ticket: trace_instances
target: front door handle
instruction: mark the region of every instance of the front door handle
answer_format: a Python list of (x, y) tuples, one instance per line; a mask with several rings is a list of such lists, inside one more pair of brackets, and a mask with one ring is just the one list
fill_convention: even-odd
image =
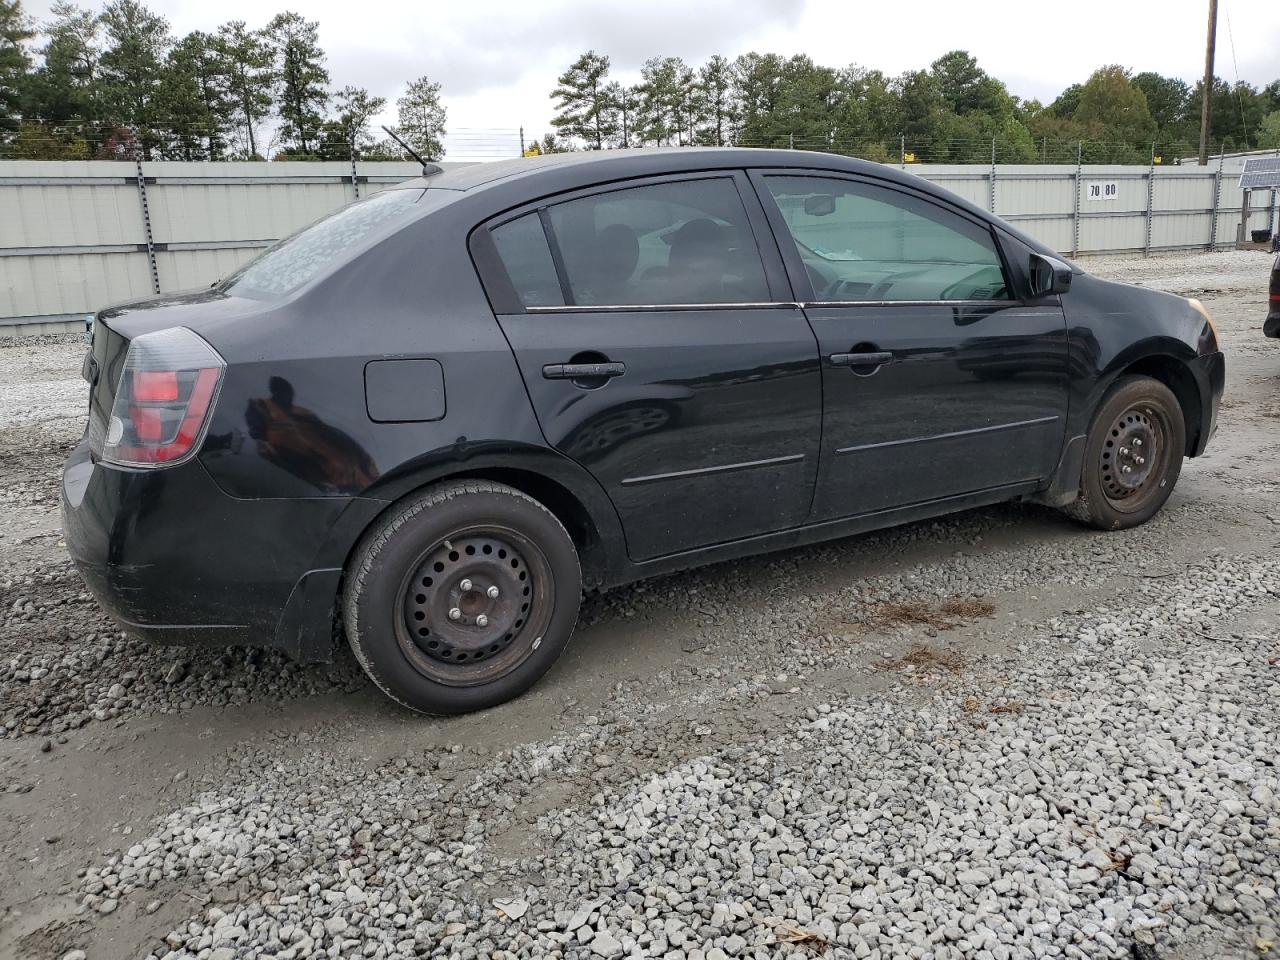
[(584, 380), (605, 379), (620, 376), (625, 373), (625, 363), (607, 361), (602, 362), (551, 364), (544, 365), (542, 369), (543, 378), (551, 380), (561, 379)]
[(894, 355), (890, 352), (862, 352), (858, 353), (838, 353), (830, 355), (829, 360), (835, 366), (861, 367), (878, 366), (892, 361)]

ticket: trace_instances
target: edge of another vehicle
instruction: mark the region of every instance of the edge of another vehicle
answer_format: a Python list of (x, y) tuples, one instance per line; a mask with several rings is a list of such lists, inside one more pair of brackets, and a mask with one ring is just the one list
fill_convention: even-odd
[(1270, 275), (1269, 292), (1269, 309), (1263, 325), (1264, 335), (1271, 338), (1280, 338), (1280, 255), (1276, 256)]

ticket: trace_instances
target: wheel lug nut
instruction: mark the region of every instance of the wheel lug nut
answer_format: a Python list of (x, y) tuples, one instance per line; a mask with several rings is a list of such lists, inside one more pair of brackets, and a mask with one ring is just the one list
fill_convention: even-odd
[(456, 621), (461, 619), (462, 613), (460, 609), (456, 607), (452, 607), (449, 611), (448, 615), (450, 619)]
[(1121, 469), (1122, 473), (1127, 474), (1132, 472), (1132, 468), (1128, 465), (1124, 465)]
[(472, 590), (473, 585), (470, 579), (465, 578), (459, 582), (459, 589), (464, 592), (468, 592)]
[(476, 625), (479, 627), (486, 627), (488, 623), (488, 618), (485, 614), (481, 614), (476, 617)]
[(1133, 442), (1135, 446), (1139, 447), (1143, 445), (1143, 441), (1139, 438), (1135, 438)]
[(1125, 447), (1121, 447), (1119, 450), (1119, 454), (1122, 456), (1126, 456), (1129, 455), (1129, 449)]
[(496, 599), (500, 596), (500, 592), (498, 586), (492, 585), (486, 590), (486, 595), (491, 599)]
[(1136, 462), (1139, 466), (1145, 464), (1145, 458), (1140, 456), (1136, 458)]

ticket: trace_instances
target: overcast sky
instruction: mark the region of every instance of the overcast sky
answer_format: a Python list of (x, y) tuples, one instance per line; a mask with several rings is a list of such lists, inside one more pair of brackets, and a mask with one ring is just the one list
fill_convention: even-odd
[[(292, 9), (319, 21), (333, 86), (360, 85), (389, 100), (386, 122), (394, 122), (394, 102), (408, 80), (425, 74), (441, 83), (449, 118), (447, 158), (459, 160), (516, 154), (518, 126), (532, 139), (550, 130), (550, 94), (558, 72), (589, 47), (611, 57), (615, 78), (634, 83), (645, 58), (676, 54), (694, 66), (716, 52), (731, 57), (747, 51), (806, 54), (825, 66), (857, 64), (894, 74), (926, 65), (948, 49), (967, 49), (1016, 96), (1048, 100), (1101, 65), (1115, 63), (1194, 81), (1202, 72), (1208, 0), (1076, 0), (1064, 3), (1029, 0), (862, 2), (855, 0), (651, 0), (620, 2), (581, 0), (466, 0), (462, 2), (381, 0), (146, 0), (179, 34), (240, 18), (257, 27), (280, 9)], [(1260, 85), (1280, 77), (1280, 4), (1271, 0), (1220, 0), (1216, 73)], [(28, 0), (27, 9), (39, 17), (47, 15), (48, 0)]]

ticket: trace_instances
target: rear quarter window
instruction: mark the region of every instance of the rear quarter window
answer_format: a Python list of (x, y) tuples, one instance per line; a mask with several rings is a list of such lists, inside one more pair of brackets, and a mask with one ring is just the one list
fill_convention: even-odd
[(415, 218), (429, 202), (426, 198), (431, 191), (416, 189), (390, 189), (344, 207), (272, 246), (225, 281), (221, 289), (228, 294), (259, 299), (269, 299), (286, 296), (323, 274), (327, 269), (342, 262), (347, 255), (371, 240), (394, 232), (397, 227)]
[(544, 230), (538, 213), (531, 213), (492, 229), (490, 233), (499, 257), (521, 302), (525, 307), (546, 306), (563, 306), (564, 298)]

